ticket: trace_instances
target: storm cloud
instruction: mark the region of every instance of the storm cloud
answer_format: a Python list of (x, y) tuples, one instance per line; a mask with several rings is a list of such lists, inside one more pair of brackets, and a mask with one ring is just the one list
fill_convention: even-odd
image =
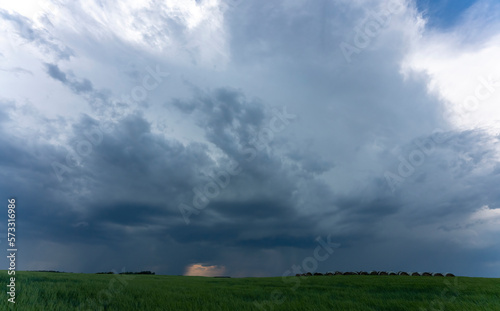
[[(41, 269), (79, 272), (152, 270), (159, 274), (189, 274), (245, 276), (279, 276), (314, 253), (321, 240), (336, 246), (335, 252), (318, 264), (317, 271), (340, 270), (388, 270), (452, 272), (457, 275), (499, 277), (499, 193), (495, 190), (500, 181), (498, 109), (498, 69), (492, 65), (499, 47), (497, 32), (485, 32), (476, 15), (489, 8), (490, 27), (498, 30), (498, 7), (488, 1), (476, 1), (451, 22), (430, 22), (422, 3), (413, 1), (232, 1), (206, 0), (163, 3), (136, 2), (114, 7), (113, 2), (65, 2), (30, 8), (5, 5), (0, 11), (4, 35), (0, 41), (0, 69), (0, 81), (4, 87), (0, 95), (0, 197), (17, 199), (19, 270)], [(463, 26), (477, 33), (476, 44), (469, 44)], [(356, 48), (346, 59), (345, 44)]]

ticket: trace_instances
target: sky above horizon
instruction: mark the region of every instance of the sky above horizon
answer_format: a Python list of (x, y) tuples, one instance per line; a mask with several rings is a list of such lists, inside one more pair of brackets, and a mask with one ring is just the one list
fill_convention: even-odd
[[(493, 0), (462, 1), (394, 0), (244, 1), (240, 0), (92, 1), (44, 0), (0, 3), (0, 196), (17, 200), (18, 269), (81, 272), (150, 270), (160, 274), (184, 275), (277, 276), (306, 272), (379, 270), (447, 272), (467, 276), (500, 277), (500, 106), (500, 3)], [(7, 231), (6, 211), (0, 230)], [(5, 269), (8, 263), (4, 256), (0, 263)], [(0, 244), (7, 246), (5, 235)]]

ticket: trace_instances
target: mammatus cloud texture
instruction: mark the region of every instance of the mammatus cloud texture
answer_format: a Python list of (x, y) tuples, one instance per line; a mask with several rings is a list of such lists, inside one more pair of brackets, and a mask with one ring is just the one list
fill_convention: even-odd
[(337, 245), (334, 253), (318, 264), (317, 271), (340, 270), (450, 271), (458, 275), (500, 277), (500, 191), (500, 139), (500, 69), (497, 59), (500, 48), (499, 5), (494, 1), (480, 0), (464, 6), (452, 21), (436, 23), (428, 4), (408, 0), (366, 1), (323, 0), (317, 1), (259, 1), (204, 0), (200, 1), (35, 1), (31, 4), (0, 4), (0, 164), (0, 197), (16, 197), (19, 247), (18, 268), (24, 270), (41, 269), (79, 272), (152, 270), (159, 274), (266, 276), (280, 275), (312, 254), (320, 240)]

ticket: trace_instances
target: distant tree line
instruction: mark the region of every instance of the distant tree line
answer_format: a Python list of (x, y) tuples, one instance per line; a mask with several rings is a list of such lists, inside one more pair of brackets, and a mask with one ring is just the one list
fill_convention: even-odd
[(423, 273), (417, 272), (407, 272), (401, 271), (397, 272), (375, 271), (365, 272), (367, 271), (350, 272), (346, 272), (336, 271), (334, 272), (327, 272), (326, 274), (318, 273), (319, 272), (313, 273), (309, 272), (301, 274), (296, 274), (296, 276), (318, 276), (349, 275), (380, 275), (385, 276), (389, 275), (392, 276), (396, 275), (405, 276), (426, 276), (449, 277), (455, 277), (455, 275), (451, 273), (441, 273), (421, 272)]
[[(147, 271), (143, 271), (139, 272), (121, 272), (118, 274), (140, 274), (151, 275), (155, 275), (155, 272)], [(114, 272), (98, 272), (95, 274), (114, 274)]]

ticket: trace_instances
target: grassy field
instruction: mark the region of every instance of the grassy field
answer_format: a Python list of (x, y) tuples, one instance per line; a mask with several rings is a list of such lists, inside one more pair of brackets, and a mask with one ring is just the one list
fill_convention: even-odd
[[(456, 277), (366, 276), (329, 276), (274, 278), (241, 278), (237, 279), (173, 276), (145, 275), (109, 275), (33, 272), (17, 272), (16, 273), (16, 302), (14, 307), (7, 300), (7, 293), (3, 289), (0, 310), (42, 310), (46, 311), (91, 310), (150, 310), (154, 311), (167, 310), (225, 310), (229, 311), (248, 310), (357, 310), (361, 311), (372, 310), (460, 310), (483, 311), (500, 310), (500, 279)], [(8, 284), (6, 271), (0, 271), (4, 276), (4, 283)]]

